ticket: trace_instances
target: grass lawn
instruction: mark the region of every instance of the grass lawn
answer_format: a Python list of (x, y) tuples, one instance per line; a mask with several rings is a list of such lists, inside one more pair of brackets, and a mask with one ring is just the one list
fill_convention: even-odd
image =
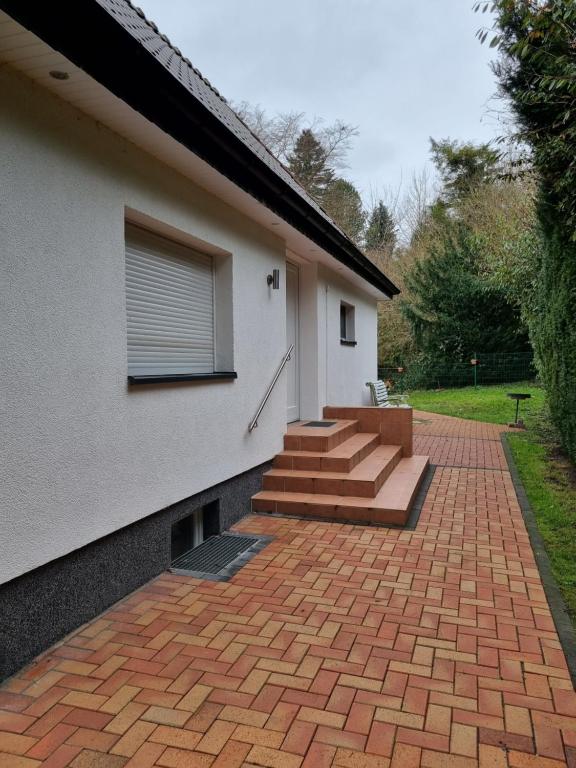
[(530, 393), (531, 399), (520, 403), (520, 416), (528, 426), (534, 421), (534, 417), (541, 413), (544, 405), (544, 391), (532, 383), (517, 382), (513, 384), (459, 388), (455, 389), (431, 390), (417, 390), (409, 393), (408, 402), (416, 409), (469, 419), (501, 424), (506, 424), (514, 420), (516, 403), (505, 395), (509, 392)]
[(572, 622), (576, 625), (576, 468), (560, 451), (548, 421), (543, 390), (531, 384), (516, 383), (507, 385), (472, 387), (449, 390), (421, 390), (410, 393), (409, 402), (416, 409), (488, 422), (506, 424), (514, 419), (514, 403), (505, 396), (507, 392), (529, 392), (533, 397), (520, 405), (520, 414), (527, 426), (526, 432), (509, 434), (507, 438), (546, 547), (556, 581), (564, 597)]
[(556, 581), (564, 597), (572, 622), (576, 627), (576, 469), (557, 449), (555, 445), (548, 442), (529, 429), (525, 434), (512, 434), (507, 438), (542, 535)]

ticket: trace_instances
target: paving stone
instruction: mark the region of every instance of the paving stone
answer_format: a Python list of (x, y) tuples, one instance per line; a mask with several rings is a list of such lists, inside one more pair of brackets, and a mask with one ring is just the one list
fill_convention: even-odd
[(576, 700), (499, 438), (501, 426), (417, 413), (415, 451), (430, 454), (436, 467), (415, 531), (261, 516), (246, 516), (234, 529), (273, 537), (271, 543), (228, 582), (208, 582), (165, 573), (86, 626), (0, 687), (0, 768), (148, 768), (251, 768), (445, 768), (574, 768), (576, 764)]

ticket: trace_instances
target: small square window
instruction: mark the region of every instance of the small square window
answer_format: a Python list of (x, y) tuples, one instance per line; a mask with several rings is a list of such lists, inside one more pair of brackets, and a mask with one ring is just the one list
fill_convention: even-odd
[(355, 309), (353, 305), (348, 304), (345, 302), (341, 302), (340, 307), (340, 336), (341, 342), (348, 343), (355, 343)]

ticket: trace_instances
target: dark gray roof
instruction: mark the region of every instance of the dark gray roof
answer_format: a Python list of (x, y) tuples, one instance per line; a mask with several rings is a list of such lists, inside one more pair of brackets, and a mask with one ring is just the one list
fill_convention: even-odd
[(155, 23), (147, 19), (143, 11), (128, 0), (95, 0), (106, 10), (198, 100), (264, 163), (334, 227), (346, 236), (319, 204), (306, 192), (285, 167), (239, 117), (219, 92), (164, 34), (160, 33)]

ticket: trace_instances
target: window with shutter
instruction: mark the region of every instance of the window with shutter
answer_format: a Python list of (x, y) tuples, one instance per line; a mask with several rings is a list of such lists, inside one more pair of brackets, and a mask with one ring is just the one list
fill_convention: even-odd
[(211, 373), (215, 371), (214, 328), (214, 270), (212, 257), (128, 224), (126, 231), (126, 282), (128, 374), (132, 376), (143, 375), (195, 374)]

